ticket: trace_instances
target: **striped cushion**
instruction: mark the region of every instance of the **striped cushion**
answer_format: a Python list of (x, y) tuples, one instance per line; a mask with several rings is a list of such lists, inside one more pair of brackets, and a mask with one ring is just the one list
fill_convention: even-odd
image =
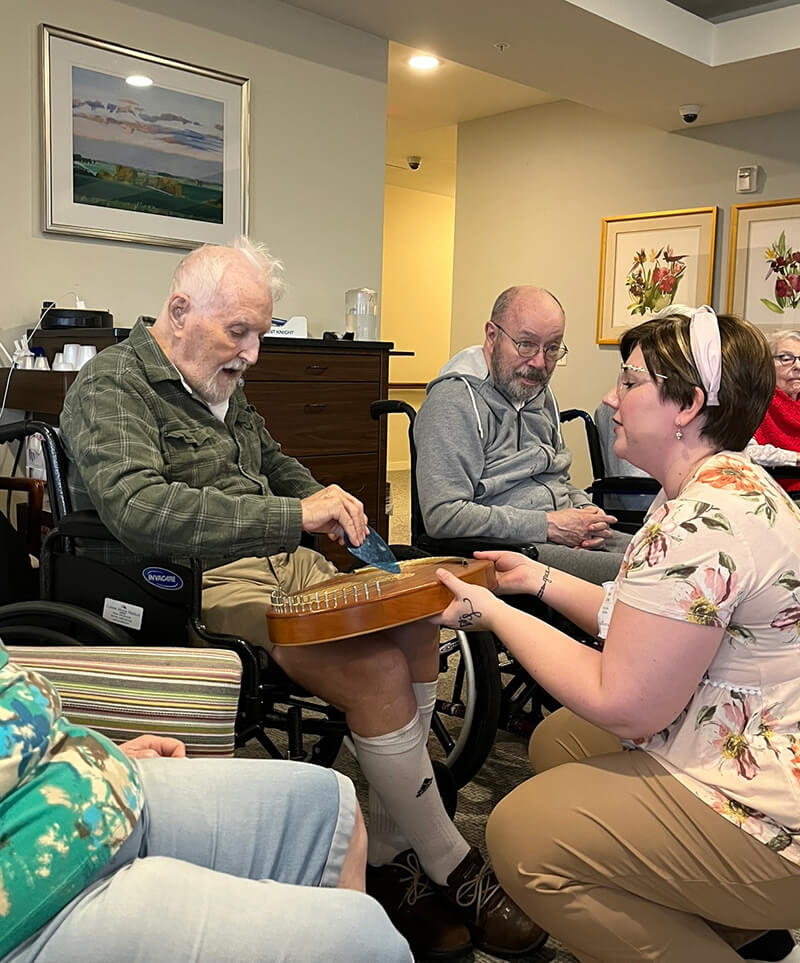
[(103, 733), (115, 742), (122, 742), (143, 732), (179, 738), (187, 745), (187, 754), (194, 756), (232, 756), (234, 749), (234, 732), (242, 669), (238, 657), (228, 650), (167, 647), (80, 647), (8, 646), (9, 658), (18, 664), (35, 669), (47, 677), (58, 689), (65, 713), (71, 722), (88, 726)]

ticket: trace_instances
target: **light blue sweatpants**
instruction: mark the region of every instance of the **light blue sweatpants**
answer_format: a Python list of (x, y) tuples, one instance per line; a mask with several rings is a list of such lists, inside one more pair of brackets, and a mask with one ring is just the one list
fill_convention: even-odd
[(227, 963), (308, 963), (343, 959), (353, 963), (410, 963), (412, 957), (405, 939), (395, 930), (380, 905), (363, 893), (335, 888), (354, 827), (356, 800), (351, 780), (333, 771), (301, 763), (261, 760), (196, 760), (159, 758), (138, 760), (145, 794), (145, 810), (136, 831), (108, 867), (75, 899), (40, 931), (6, 957), (3, 963), (109, 963)]

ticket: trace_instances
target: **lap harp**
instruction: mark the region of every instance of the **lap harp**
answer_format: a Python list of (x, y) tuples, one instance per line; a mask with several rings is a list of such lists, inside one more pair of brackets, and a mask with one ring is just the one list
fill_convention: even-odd
[(445, 568), (466, 582), (494, 589), (496, 580), (493, 563), (487, 560), (427, 557), (400, 562), (400, 574), (393, 574), (371, 567), (331, 578), (290, 596), (277, 591), (272, 593), (266, 610), (270, 640), (277, 645), (304, 645), (322, 643), (385, 630), (443, 612), (453, 595), (435, 576), (436, 568)]

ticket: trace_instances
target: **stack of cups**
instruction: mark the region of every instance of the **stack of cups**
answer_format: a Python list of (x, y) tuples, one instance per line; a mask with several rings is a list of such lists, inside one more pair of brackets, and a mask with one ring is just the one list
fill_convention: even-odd
[(95, 345), (80, 345), (76, 343), (66, 343), (63, 347), (63, 351), (56, 353), (53, 364), (53, 370), (61, 371), (78, 370), (98, 352)]

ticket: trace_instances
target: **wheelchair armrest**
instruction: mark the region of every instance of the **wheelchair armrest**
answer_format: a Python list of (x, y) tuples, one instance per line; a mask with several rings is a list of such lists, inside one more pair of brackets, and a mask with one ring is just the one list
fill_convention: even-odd
[(116, 541), (115, 538), (101, 521), (97, 512), (93, 510), (73, 511), (64, 516), (51, 531), (54, 536), (87, 538), (106, 541)]
[(412, 406), (406, 402), (394, 399), (373, 401), (370, 405), (370, 414), (373, 420), (377, 420), (383, 415), (395, 413), (407, 413), (412, 423), (416, 413)]
[(660, 483), (655, 479), (645, 476), (608, 476), (604, 478), (594, 480), (588, 488), (589, 492), (624, 494), (656, 494), (661, 488)]
[(475, 550), (495, 550), (520, 552), (532, 559), (538, 559), (538, 550), (535, 543), (517, 542), (496, 538), (485, 537), (436, 539), (424, 534), (418, 541), (417, 547), (432, 555), (452, 555), (471, 558)]
[(773, 477), (777, 479), (800, 479), (800, 466), (769, 466), (771, 467), (761, 466)]

